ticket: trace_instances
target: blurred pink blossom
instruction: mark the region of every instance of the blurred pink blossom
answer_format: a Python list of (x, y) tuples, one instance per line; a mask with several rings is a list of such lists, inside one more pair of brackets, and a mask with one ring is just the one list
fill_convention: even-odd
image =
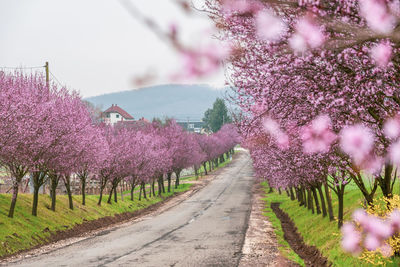
[(397, 165), (400, 164), (400, 141), (397, 141), (397, 142), (393, 144), (390, 146), (388, 155), (391, 162)]
[(281, 132), (274, 138), (276, 138), (277, 146), (278, 144), (279, 148), (285, 150), (289, 148), (289, 139), (288, 135), (282, 132)]
[(278, 135), (280, 131), (280, 129), (279, 125), (276, 121), (269, 117), (265, 117), (262, 121), (263, 128), (265, 132), (271, 135)]
[(390, 245), (386, 243), (385, 243), (379, 248), (381, 252), (381, 254), (385, 257), (391, 257), (389, 256), (393, 255), (393, 251)]
[(391, 118), (387, 120), (384, 125), (384, 133), (388, 138), (395, 139), (400, 136), (400, 122), (398, 118)]
[(297, 52), (304, 52), (308, 48), (314, 49), (319, 47), (325, 42), (325, 37), (319, 25), (315, 24), (315, 23), (312, 19), (308, 17), (304, 17), (298, 21), (295, 27), (297, 31), (293, 35), (289, 40), (289, 44), (292, 49)]
[(377, 45), (371, 48), (370, 53), (371, 58), (375, 61), (376, 65), (382, 68), (386, 68), (388, 64), (390, 61), (392, 54), (392, 46), (389, 44), (382, 42)]
[(387, 34), (393, 31), (396, 21), (395, 17), (390, 13), (388, 11), (385, 1), (375, 0), (360, 0), (360, 12), (361, 16), (365, 18), (369, 27), (373, 30), (377, 32)]
[(256, 28), (256, 32), (259, 38), (266, 41), (274, 41), (279, 40), (279, 39), (286, 30), (286, 24), (270, 10), (263, 10), (265, 11), (258, 12), (255, 17)]
[(365, 248), (370, 251), (373, 251), (377, 249), (381, 246), (381, 242), (376, 236), (371, 234), (367, 234), (367, 235), (364, 242)]
[(303, 148), (306, 153), (310, 153), (327, 152), (329, 149), (332, 142), (336, 139), (336, 135), (332, 132), (331, 127), (331, 122), (330, 118), (326, 115), (321, 115), (312, 121), (310, 125), (303, 127), (301, 135), (303, 142)]
[(397, 209), (396, 208), (389, 216), (389, 222), (392, 228), (393, 233), (394, 232), (396, 232), (400, 231), (400, 211)]
[(275, 141), (279, 148), (284, 150), (289, 148), (289, 139), (288, 135), (281, 130), (279, 125), (276, 121), (269, 117), (265, 117), (262, 121), (262, 125), (265, 132), (273, 137)]
[(361, 251), (360, 245), (361, 241), (361, 237), (360, 233), (356, 230), (353, 224), (349, 223), (345, 223), (342, 227), (341, 229), (342, 235), (342, 239), (341, 244), (344, 250), (351, 253), (356, 254), (360, 253)]
[(358, 209), (353, 212), (352, 217), (354, 221), (362, 225), (363, 225), (363, 223), (367, 221), (368, 217), (368, 215), (365, 210), (361, 209)]
[(361, 163), (371, 151), (373, 147), (374, 142), (374, 138), (369, 128), (359, 124), (353, 126), (347, 127), (342, 130), (340, 134), (341, 136), (340, 143), (342, 150), (354, 159), (357, 164)]
[(253, 1), (245, 0), (223, 0), (222, 3), (223, 12), (228, 15), (235, 12), (240, 13), (256, 12), (258, 9), (262, 7)]

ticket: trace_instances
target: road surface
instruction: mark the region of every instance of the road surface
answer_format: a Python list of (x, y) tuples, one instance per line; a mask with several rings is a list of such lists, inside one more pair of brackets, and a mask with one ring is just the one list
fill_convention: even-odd
[(125, 225), (109, 231), (104, 231), (97, 235), (56, 250), (12, 263), (8, 263), (6, 266), (142, 266), (237, 266), (240, 257), (251, 206), (251, 188), (253, 181), (251, 163), (247, 152), (241, 152), (231, 164), (223, 169), (219, 170), (219, 174), (206, 186), (190, 197), (172, 208), (162, 213), (138, 222)]

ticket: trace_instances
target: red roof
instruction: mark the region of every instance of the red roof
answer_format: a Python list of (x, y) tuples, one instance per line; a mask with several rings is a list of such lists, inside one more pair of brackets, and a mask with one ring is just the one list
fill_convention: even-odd
[(118, 113), (123, 117), (126, 119), (134, 119), (131, 115), (121, 108), (115, 104), (115, 105), (113, 104), (112, 106), (105, 111), (103, 112), (106, 113)]

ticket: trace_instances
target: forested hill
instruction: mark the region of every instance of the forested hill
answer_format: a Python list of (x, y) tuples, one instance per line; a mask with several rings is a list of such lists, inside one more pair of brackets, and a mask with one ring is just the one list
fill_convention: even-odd
[(213, 103), (217, 97), (224, 98), (226, 89), (218, 90), (206, 85), (175, 85), (162, 85), (121, 92), (106, 94), (85, 99), (97, 106), (101, 106), (103, 111), (113, 104), (116, 104), (132, 115), (135, 119), (143, 117), (149, 119), (156, 117), (162, 118), (166, 116), (182, 120), (191, 119), (199, 119), (203, 118), (204, 112), (209, 108), (211, 108)]

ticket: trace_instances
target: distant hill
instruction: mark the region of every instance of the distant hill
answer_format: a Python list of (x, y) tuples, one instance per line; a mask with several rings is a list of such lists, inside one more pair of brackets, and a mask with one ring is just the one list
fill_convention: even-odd
[(143, 117), (150, 120), (155, 117), (163, 118), (166, 117), (173, 117), (179, 120), (195, 120), (202, 119), (205, 111), (213, 106), (212, 105), (217, 97), (223, 98), (226, 90), (224, 89), (218, 90), (206, 85), (169, 85), (162, 85), (114, 93), (106, 94), (84, 99), (97, 106), (101, 106), (103, 111), (113, 104), (116, 104), (128, 112), (136, 119)]

